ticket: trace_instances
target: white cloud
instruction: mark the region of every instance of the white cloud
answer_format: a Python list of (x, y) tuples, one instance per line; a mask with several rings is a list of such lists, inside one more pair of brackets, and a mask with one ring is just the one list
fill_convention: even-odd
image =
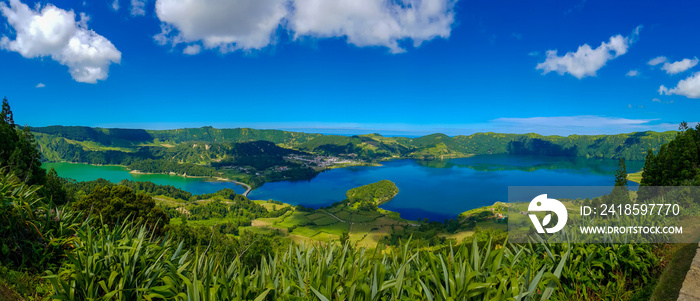
[(652, 101), (653, 102), (661, 103), (666, 104), (672, 104), (674, 101), (673, 100), (665, 101), (660, 100), (662, 99), (657, 98), (653, 98)]
[(697, 57), (691, 59), (686, 58), (680, 61), (672, 62), (674, 63), (665, 62), (661, 68), (671, 75), (683, 72), (697, 65), (699, 61)]
[(93, 83), (107, 78), (110, 63), (120, 63), (121, 54), (109, 40), (87, 28), (88, 16), (80, 14), (80, 21), (76, 21), (76, 14), (72, 11), (66, 11), (49, 4), (42, 8), (38, 6), (34, 10), (17, 0), (10, 0), (9, 6), (3, 2), (0, 2), (0, 11), (16, 34), (14, 41), (4, 35), (0, 40), (0, 47), (7, 50), (17, 52), (26, 58), (49, 57), (63, 65), (67, 66), (74, 80), (80, 82)]
[[(567, 135), (574, 134), (583, 135), (606, 134), (612, 134), (645, 131), (661, 131), (676, 130), (678, 127), (677, 123), (664, 123), (660, 122), (656, 119), (634, 119), (589, 115), (582, 115), (578, 116), (565, 116), (543, 117), (519, 118), (500, 118), (491, 120), (492, 127), (495, 132), (527, 133), (532, 132), (547, 135)], [(628, 105), (629, 108), (636, 108), (643, 109), (645, 106), (636, 106)]]
[(393, 54), (405, 51), (400, 41), (411, 41), (414, 47), (420, 46), (423, 42), (439, 37), (448, 38), (454, 21), (454, 5), (457, 0), (248, 0), (156, 0), (156, 13), (162, 24), (162, 32), (153, 38), (161, 45), (196, 42), (200, 41), (205, 49), (218, 49), (223, 53), (236, 50), (260, 49), (274, 43), (279, 29), (286, 29), (295, 39), (312, 38), (345, 38), (348, 43), (359, 47), (372, 46), (387, 47)]
[(438, 37), (449, 38), (451, 31), (451, 27), (454, 22), (454, 0), (400, 0), (396, 1), (382, 0), (337, 0), (333, 1), (319, 0), (294, 0), (294, 12), (289, 18), (289, 27), (294, 33), (295, 39), (306, 36), (320, 38), (345, 37), (348, 43), (361, 47), (370, 46), (378, 46), (387, 47), (393, 53), (398, 53), (406, 51), (398, 43), (403, 40), (413, 40), (413, 47), (418, 47), (421, 43)]
[(201, 46), (199, 45), (188, 45), (183, 51), (184, 54), (191, 55), (195, 55), (201, 52)]
[(221, 52), (226, 52), (241, 49), (261, 49), (273, 43), (273, 35), (280, 25), (281, 21), (288, 13), (288, 4), (286, 0), (158, 0), (156, 4), (156, 12), (159, 19), (165, 24), (161, 33), (154, 38), (161, 44), (170, 43), (174, 45), (185, 42), (202, 41), (205, 48), (219, 48)]
[(660, 95), (680, 95), (695, 99), (700, 98), (700, 72), (695, 72), (694, 74), (687, 78), (679, 81), (676, 87), (669, 89), (662, 85), (658, 91)]
[[(160, 45), (165, 45), (169, 43), (174, 39), (172, 36), (173, 27), (166, 24), (161, 23), (160, 28), (161, 26), (161, 33), (155, 35), (153, 38), (156, 43)], [(177, 42), (173, 41), (174, 45)], [(179, 43), (182, 41), (178, 42)]]
[(655, 120), (653, 119), (630, 119), (614, 117), (606, 117), (591, 115), (581, 115), (579, 116), (542, 117), (516, 118), (500, 118), (493, 120), (494, 122), (509, 123), (525, 125), (552, 126), (584, 127), (593, 125), (600, 126), (641, 125)]
[(626, 73), (626, 76), (630, 77), (634, 77), (639, 76), (639, 71), (637, 70), (631, 70)]
[(145, 7), (147, 0), (131, 0), (131, 8), (130, 12), (132, 16), (144, 16), (146, 12)]
[(37, 88), (41, 88), (45, 87), (45, 84), (41, 83), (39, 83), (34, 87)]
[(540, 52), (539, 54), (539, 51), (531, 51), (533, 52), (529, 52), (528, 55), (531, 56), (539, 56)]
[(569, 52), (562, 56), (558, 56), (557, 50), (548, 50), (546, 53), (546, 58), (544, 62), (540, 63), (536, 66), (536, 70), (543, 70), (543, 74), (555, 71), (561, 75), (568, 73), (579, 79), (589, 76), (596, 76), (596, 72), (604, 66), (608, 61), (618, 57), (627, 53), (630, 44), (634, 43), (638, 37), (641, 26), (638, 26), (628, 38), (621, 35), (616, 35), (611, 37), (608, 42), (601, 43), (601, 45), (594, 49), (587, 44), (580, 46), (576, 52)]
[(659, 56), (659, 57), (654, 58), (649, 61), (648, 64), (648, 65), (655, 66), (659, 64), (661, 64), (667, 62), (667, 58), (663, 56)]
[(114, 11), (118, 11), (120, 7), (119, 2), (119, 0), (114, 0), (111, 5), (111, 7)]

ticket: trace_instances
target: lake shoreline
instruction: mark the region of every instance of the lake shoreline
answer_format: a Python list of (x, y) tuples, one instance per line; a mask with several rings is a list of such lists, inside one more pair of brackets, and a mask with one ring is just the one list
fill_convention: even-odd
[(144, 172), (137, 170), (130, 170), (129, 173), (134, 174), (144, 175), (155, 174), (165, 175), (176, 176), (187, 178), (211, 179), (213, 179), (217, 182), (229, 182), (234, 183), (247, 189), (242, 195), (247, 197), (247, 195), (253, 190), (251, 185), (242, 182), (230, 179), (221, 177), (197, 176), (189, 176), (186, 174), (178, 174), (174, 172), (164, 173), (152, 173)]
[[(391, 201), (381, 204), (381, 208), (399, 213), (401, 217), (410, 220), (421, 220), (427, 218), (440, 221), (449, 218), (454, 218), (461, 212), (507, 200), (507, 186), (612, 186), (617, 165), (616, 160), (554, 157), (550, 156), (479, 155), (460, 158), (424, 160), (413, 158), (395, 158), (381, 162), (381, 166), (349, 166), (327, 170), (309, 180), (295, 181), (288, 180), (268, 182), (254, 189), (248, 189), (249, 184), (222, 177), (197, 177), (181, 174), (161, 173), (154, 177), (135, 177), (148, 174), (140, 171), (130, 171), (124, 167), (103, 167), (82, 163), (73, 167), (65, 166), (73, 172), (64, 174), (57, 166), (58, 175), (89, 181), (101, 177), (116, 182), (125, 179), (153, 182), (160, 185), (172, 185), (195, 194), (211, 193), (224, 188), (235, 189), (237, 194), (243, 194), (254, 200), (277, 200), (290, 204), (298, 204), (314, 208), (323, 207), (345, 199), (346, 190), (382, 180), (395, 182), (400, 191)], [(643, 166), (643, 162), (628, 162), (628, 171), (639, 171)], [(630, 180), (630, 185), (636, 184)]]
[(238, 181), (221, 177), (201, 176), (192, 176), (185, 174), (178, 174), (174, 172), (162, 173), (157, 173), (145, 172), (138, 170), (130, 170), (126, 165), (112, 164), (95, 164), (80, 162), (63, 161), (59, 161), (55, 162), (48, 161), (43, 163), (58, 163), (81, 164), (90, 166), (109, 167), (121, 167), (125, 169), (128, 173), (136, 175), (163, 175), (176, 176), (185, 178), (208, 179), (213, 179), (217, 182), (231, 182), (243, 187), (247, 190), (242, 194), (247, 197), (248, 194), (253, 190), (251, 185)]

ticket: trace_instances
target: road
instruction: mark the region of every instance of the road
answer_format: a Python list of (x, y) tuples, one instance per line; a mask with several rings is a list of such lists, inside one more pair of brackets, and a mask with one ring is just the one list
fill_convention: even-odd
[(247, 197), (250, 191), (252, 191), (252, 187), (247, 184), (241, 182), (233, 181), (233, 182), (237, 184), (245, 187), (246, 189), (246, 190), (243, 194), (243, 196)]
[(247, 189), (246, 190), (242, 195), (247, 197), (250, 191), (252, 191), (252, 190), (251, 186), (245, 183), (239, 182), (234, 180), (218, 177), (215, 178), (220, 181), (225, 181), (232, 182), (239, 185), (243, 186)]

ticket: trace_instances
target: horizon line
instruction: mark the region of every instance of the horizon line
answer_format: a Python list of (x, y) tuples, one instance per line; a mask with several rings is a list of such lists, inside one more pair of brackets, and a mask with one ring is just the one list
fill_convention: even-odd
[[(612, 133), (592, 133), (578, 134), (574, 133), (568, 134), (544, 134), (532, 131), (530, 132), (480, 131), (469, 133), (448, 134), (443, 132), (439, 132), (409, 133), (411, 130), (405, 130), (400, 134), (401, 130), (377, 129), (359, 129), (337, 128), (322, 128), (323, 131), (314, 131), (314, 129), (320, 130), (321, 128), (272, 128), (247, 126), (219, 127), (212, 125), (156, 128), (121, 126), (99, 126), (77, 125), (60, 125), (32, 126), (26, 125), (32, 128), (63, 127), (77, 127), (107, 129), (123, 129), (132, 130), (161, 131), (210, 128), (220, 130), (248, 129), (257, 130), (269, 130), (300, 133), (326, 135), (349, 136), (377, 135), (385, 137), (399, 137), (416, 138), (434, 135), (444, 135), (449, 137), (468, 136), (479, 134), (496, 134), (523, 135), (558, 136), (562, 137), (577, 136), (604, 136), (630, 134), (651, 132), (655, 133), (676, 132), (680, 131), (671, 129), (662, 131), (654, 130), (645, 130), (623, 131)], [(350, 131), (356, 130), (355, 133)]]

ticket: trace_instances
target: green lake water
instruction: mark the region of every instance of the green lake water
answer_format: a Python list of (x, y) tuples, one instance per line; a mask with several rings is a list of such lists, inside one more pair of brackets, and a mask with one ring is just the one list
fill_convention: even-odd
[(90, 181), (102, 178), (115, 183), (125, 180), (140, 181), (149, 181), (161, 185), (170, 185), (176, 187), (194, 194), (199, 194), (212, 193), (225, 188), (233, 189), (237, 193), (241, 193), (245, 192), (245, 188), (232, 182), (223, 182), (205, 178), (196, 178), (162, 174), (134, 174), (129, 172), (125, 167), (119, 166), (97, 166), (85, 164), (69, 163), (43, 163), (43, 167), (47, 169), (53, 167), (61, 177), (70, 178), (79, 181)]

